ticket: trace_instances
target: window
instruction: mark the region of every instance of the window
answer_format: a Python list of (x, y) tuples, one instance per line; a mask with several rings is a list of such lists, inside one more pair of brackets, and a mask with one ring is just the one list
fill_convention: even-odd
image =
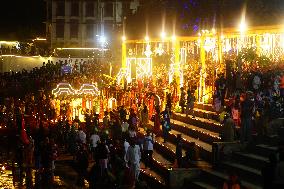
[(113, 17), (113, 4), (111, 3), (105, 3), (104, 8), (104, 16), (107, 17)]
[(105, 21), (104, 26), (104, 31), (110, 34), (113, 32), (113, 24), (110, 20), (109, 22)]
[(93, 39), (95, 34), (94, 31), (94, 24), (87, 24), (86, 27), (86, 38), (89, 39)]
[(65, 2), (57, 2), (56, 13), (57, 16), (64, 16), (65, 14)]
[(85, 6), (86, 14), (86, 16), (89, 17), (93, 17), (94, 15), (94, 3), (87, 3), (85, 4), (86, 8)]
[(70, 38), (78, 38), (79, 25), (77, 20), (71, 20), (70, 25)]
[(56, 38), (64, 38), (64, 20), (57, 20), (56, 23)]
[(72, 2), (71, 5), (71, 16), (79, 16), (79, 6), (78, 2)]

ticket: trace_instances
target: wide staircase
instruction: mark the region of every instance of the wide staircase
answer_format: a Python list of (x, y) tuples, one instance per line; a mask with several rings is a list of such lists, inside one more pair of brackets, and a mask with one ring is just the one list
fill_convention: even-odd
[[(172, 124), (172, 128), (170, 132), (168, 143), (163, 143), (163, 137), (155, 137), (154, 151), (153, 156), (153, 163), (150, 169), (145, 169), (143, 164), (142, 167), (141, 176), (146, 180), (150, 181), (152, 188), (169, 188), (169, 172), (174, 169), (175, 153), (175, 141), (178, 134), (182, 134), (183, 146), (183, 154), (194, 145), (196, 153), (199, 158), (194, 162), (196, 167), (200, 168), (199, 176), (189, 181), (185, 180), (183, 184), (185, 188), (202, 189), (221, 188), (224, 182), (228, 177), (228, 171), (234, 171), (239, 175), (242, 185), (247, 188), (252, 189), (256, 189), (261, 188), (262, 181), (261, 172), (262, 167), (268, 162), (268, 157), (271, 153), (276, 152), (277, 148), (268, 144), (259, 144), (245, 150), (237, 150), (230, 154), (230, 158), (223, 159), (217, 166), (213, 163), (214, 155), (212, 149), (214, 143), (221, 142), (222, 125), (218, 121), (218, 117), (211, 105), (200, 104), (196, 104), (194, 111), (195, 117), (190, 116), (186, 117), (185, 114), (174, 113), (171, 120)], [(140, 135), (146, 135), (145, 131), (141, 129), (139, 132)]]

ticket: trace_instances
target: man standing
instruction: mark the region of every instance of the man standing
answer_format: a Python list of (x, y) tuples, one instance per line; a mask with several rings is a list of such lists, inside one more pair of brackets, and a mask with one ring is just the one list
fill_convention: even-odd
[(128, 132), (129, 125), (126, 120), (125, 118), (123, 121), (122, 119), (121, 129), (122, 133), (122, 137), (126, 137)]
[(96, 148), (98, 143), (100, 140), (100, 139), (99, 135), (95, 132), (91, 135), (90, 140), (91, 146), (94, 160), (95, 159), (94, 155), (95, 157), (95, 148)]
[(143, 129), (147, 128), (147, 126), (149, 122), (149, 114), (148, 109), (146, 105), (144, 105), (144, 107), (142, 111), (141, 112), (141, 124), (142, 128), (145, 128)]
[(225, 99), (226, 89), (226, 80), (223, 73), (222, 75), (221, 73), (221, 76), (219, 82), (219, 87), (221, 95), (221, 105), (224, 106)]
[(194, 119), (195, 116), (194, 115), (194, 104), (195, 100), (194, 91), (192, 91), (188, 90), (187, 93), (187, 99), (186, 112), (186, 116), (187, 118), (190, 113)]
[(140, 148), (139, 146), (135, 144), (135, 140), (131, 139), (130, 142), (130, 146), (128, 148), (126, 155), (126, 161), (127, 165), (130, 169), (130, 171), (133, 176), (135, 180), (133, 181), (138, 181), (139, 176), (140, 172), (140, 163), (141, 155)]
[(86, 144), (86, 135), (84, 131), (83, 131), (81, 127), (79, 129), (78, 135), (80, 143)]
[(224, 142), (233, 142), (235, 138), (235, 125), (234, 121), (231, 116), (231, 115), (227, 113), (225, 114), (223, 130), (223, 135), (222, 137)]
[(153, 146), (154, 142), (153, 138), (150, 134), (150, 132), (151, 131), (147, 130), (147, 134), (144, 139), (144, 143), (143, 147), (145, 160), (145, 168), (148, 168), (146, 167), (151, 166), (152, 160), (153, 150)]
[(183, 87), (181, 87), (181, 92), (179, 104), (181, 106), (182, 112), (180, 113), (184, 114), (185, 102), (185, 96), (186, 94)]
[(249, 92), (248, 92), (245, 99), (241, 104), (241, 123), (242, 125), (241, 130), (242, 128), (241, 137), (241, 141), (242, 143), (247, 142), (249, 142), (251, 138), (252, 121), (253, 109), (254, 104), (253, 102), (253, 98)]
[(167, 106), (165, 110), (162, 113), (163, 116), (162, 127), (164, 142), (165, 144), (168, 138), (169, 131), (171, 130), (170, 123), (170, 108)]

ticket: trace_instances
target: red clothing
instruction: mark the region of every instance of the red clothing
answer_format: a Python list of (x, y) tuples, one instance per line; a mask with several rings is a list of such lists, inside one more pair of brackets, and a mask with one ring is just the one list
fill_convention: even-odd
[(283, 89), (284, 89), (284, 75), (283, 75), (280, 80), (280, 88)]
[(160, 115), (156, 113), (154, 117), (154, 129), (153, 129), (155, 134), (158, 135), (160, 134), (160, 126), (161, 124)]

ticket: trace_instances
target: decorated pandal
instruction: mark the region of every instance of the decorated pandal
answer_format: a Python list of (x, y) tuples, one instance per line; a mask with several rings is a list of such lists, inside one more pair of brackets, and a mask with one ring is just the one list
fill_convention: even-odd
[(72, 87), (69, 83), (59, 83), (56, 88), (51, 91), (54, 96), (52, 101), (55, 108), (57, 120), (63, 118), (71, 121), (78, 118), (81, 122), (85, 122), (85, 114), (98, 114), (101, 122), (105, 111), (111, 111), (118, 108), (118, 106), (122, 106), (129, 107), (133, 108), (136, 113), (138, 110), (138, 104), (146, 104), (149, 109), (149, 115), (152, 115), (154, 112), (155, 106), (161, 106), (162, 101), (160, 97), (156, 94), (150, 92), (140, 91), (136, 89), (120, 92), (120, 94), (118, 90), (115, 97), (112, 92), (107, 89), (102, 89), (101, 91), (93, 84), (84, 84), (77, 90)]
[[(135, 40), (123, 40), (122, 45), (122, 67), (117, 77), (117, 84), (123, 84), (124, 82), (131, 83), (134, 77), (136, 81), (148, 79), (152, 80), (155, 86), (159, 85), (157, 81), (161, 78), (167, 81), (168, 85), (172, 85), (173, 81), (176, 82), (175, 90), (179, 91), (180, 87), (189, 88), (188, 80), (195, 78), (194, 82), (197, 87), (196, 94), (199, 102), (206, 103), (211, 99), (214, 86), (214, 82), (219, 72), (224, 74), (226, 66), (225, 61), (232, 60), (237, 57), (240, 53), (246, 49), (251, 49), (255, 50), (258, 56), (266, 57), (274, 62), (281, 62), (284, 58), (284, 26), (263, 26), (261, 27), (253, 27), (249, 29), (242, 27), (239, 29), (233, 28), (223, 29), (219, 31), (214, 29), (210, 30), (202, 30), (197, 36), (181, 37), (176, 36), (168, 37), (164, 36), (160, 38), (151, 39), (147, 35), (145, 39)], [(166, 69), (162, 69), (160, 62), (155, 62), (156, 57), (166, 57), (163, 61), (171, 64)]]
[(77, 90), (72, 87), (69, 83), (59, 83), (56, 88), (52, 90), (52, 95), (53, 93), (54, 97), (53, 101), (56, 113), (56, 117), (62, 117), (63, 114), (69, 120), (73, 120), (77, 117), (80, 121), (84, 121), (85, 117), (85, 114), (99, 114), (101, 105), (100, 104), (100, 92), (98, 88), (93, 84), (84, 84)]

